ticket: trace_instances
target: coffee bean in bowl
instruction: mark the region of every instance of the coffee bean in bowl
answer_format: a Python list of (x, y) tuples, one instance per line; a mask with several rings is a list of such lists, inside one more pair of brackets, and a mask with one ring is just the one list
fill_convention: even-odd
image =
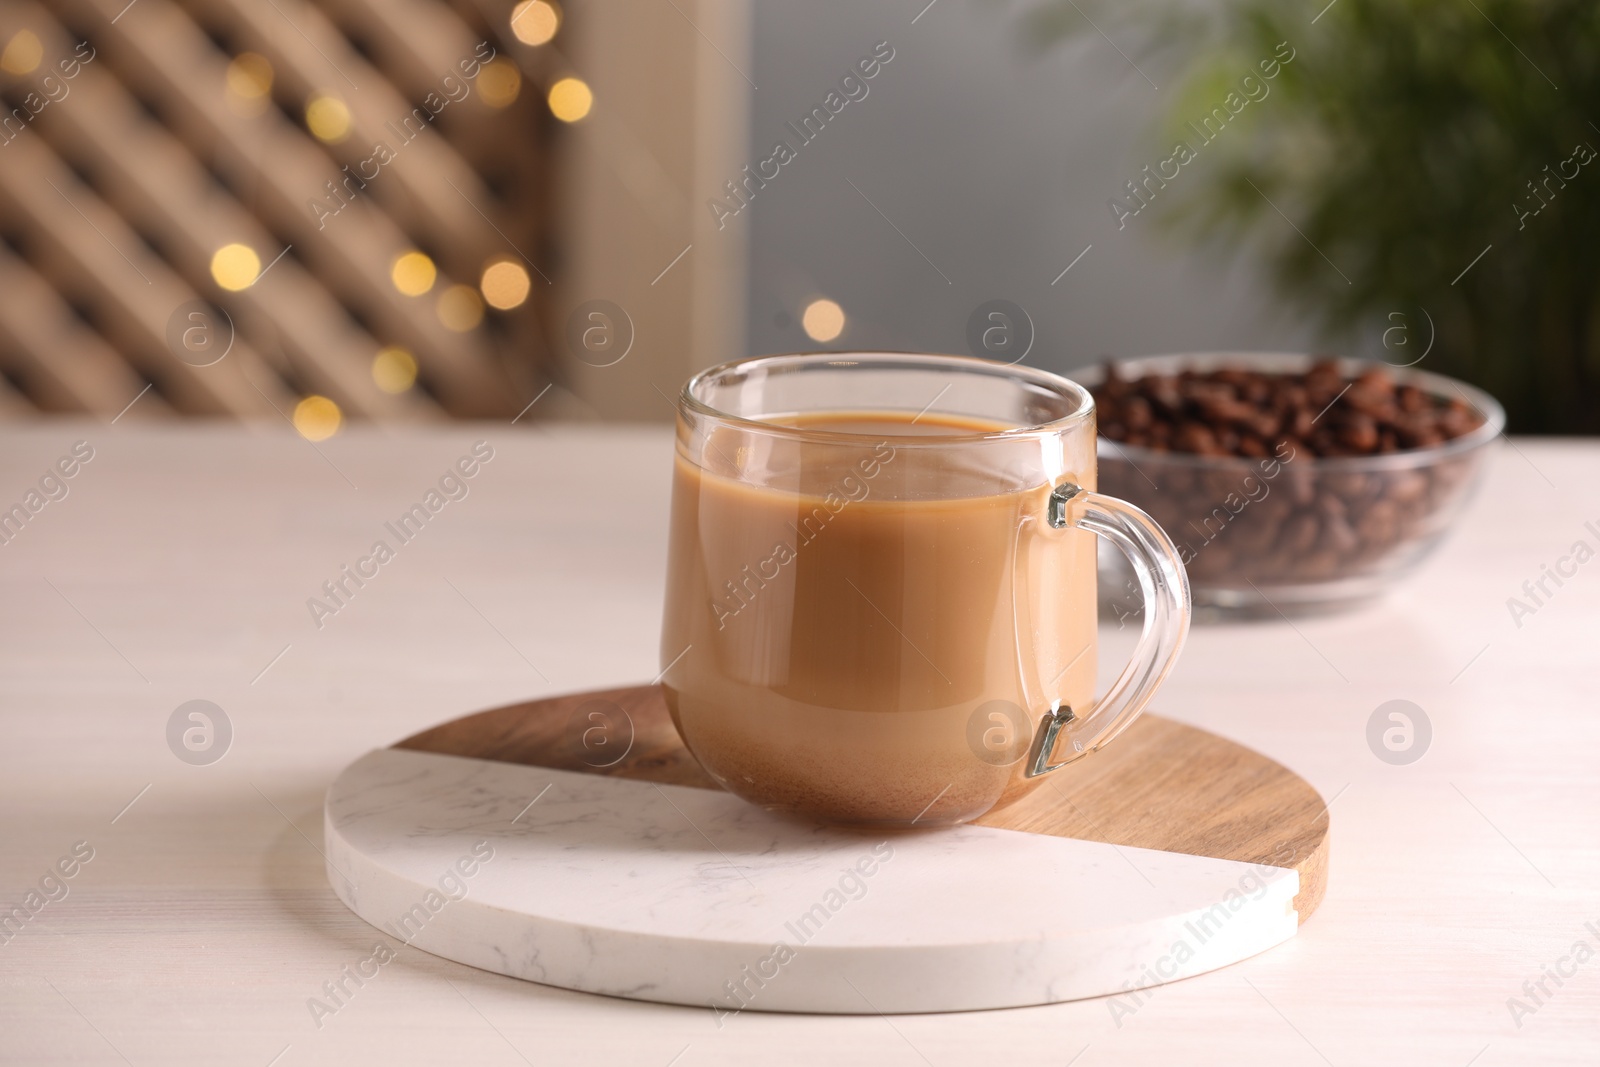
[[(1254, 353), (1216, 354), (1122, 360), (1076, 375), (1095, 395), (1100, 437), (1099, 486), (1146, 509), (1172, 536), (1188, 569), (1198, 615), (1214, 617), (1302, 614), (1351, 606), (1370, 600), (1419, 563), (1438, 543), (1474, 488), (1488, 446), (1504, 428), (1503, 411), (1488, 394), (1447, 377), (1365, 361)], [(1138, 598), (1128, 582), (1104, 581), (1103, 600), (1120, 615)]]

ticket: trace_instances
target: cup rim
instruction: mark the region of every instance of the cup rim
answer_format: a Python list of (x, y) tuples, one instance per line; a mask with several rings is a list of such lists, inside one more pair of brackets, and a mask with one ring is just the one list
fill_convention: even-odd
[(686, 381), (678, 396), (678, 408), (744, 428), (790, 437), (840, 443), (880, 442), (884, 436), (792, 426), (721, 410), (700, 399), (694, 391), (714, 377), (739, 369), (748, 369), (763, 365), (852, 365), (868, 360), (881, 365), (909, 367), (926, 363), (943, 364), (952, 371), (1018, 379), (1077, 400), (1069, 414), (1046, 423), (987, 432), (948, 434), (894, 434), (894, 446), (952, 446), (988, 441), (1013, 441), (1052, 436), (1092, 418), (1095, 410), (1093, 396), (1085, 386), (1062, 375), (1035, 368), (960, 355), (888, 350), (837, 350), (761, 355), (726, 362), (698, 371)]

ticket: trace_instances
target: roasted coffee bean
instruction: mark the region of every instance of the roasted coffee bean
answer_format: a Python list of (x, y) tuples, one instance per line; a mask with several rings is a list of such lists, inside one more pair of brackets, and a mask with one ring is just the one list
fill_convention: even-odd
[(1389, 499), (1401, 504), (1414, 502), (1426, 495), (1428, 484), (1427, 475), (1419, 471), (1401, 471), (1388, 475), (1386, 490)]
[(1400, 440), (1408, 449), (1417, 449), (1437, 446), (1445, 440), (1443, 433), (1434, 425), (1419, 416), (1412, 416), (1404, 423), (1397, 425), (1396, 429)]
[(1377, 421), (1392, 422), (1399, 413), (1391, 392), (1380, 392), (1370, 388), (1362, 387), (1359, 381), (1343, 395), (1342, 406)]
[(1300, 561), (1297, 568), (1301, 577), (1312, 579), (1324, 579), (1332, 576), (1340, 566), (1341, 560), (1337, 552), (1324, 549), (1310, 554)]
[(1200, 422), (1185, 422), (1177, 427), (1171, 442), (1177, 450), (1204, 455), (1220, 455), (1225, 454), (1211, 428)]
[(1388, 396), (1392, 394), (1395, 388), (1393, 380), (1387, 371), (1382, 368), (1374, 367), (1363, 372), (1355, 379), (1354, 388), (1369, 393), (1384, 396)]
[(1446, 437), (1450, 439), (1469, 433), (1479, 425), (1481, 421), (1473, 410), (1464, 406), (1453, 406), (1445, 411), (1439, 420), (1439, 427)]
[(1293, 503), (1302, 507), (1309, 506), (1315, 501), (1317, 494), (1316, 480), (1303, 467), (1285, 473), (1285, 488)]
[(1427, 410), (1433, 404), (1426, 393), (1419, 389), (1411, 386), (1402, 386), (1399, 390), (1399, 405), (1402, 411), (1409, 413), (1419, 413)]
[(1385, 547), (1393, 542), (1400, 526), (1400, 514), (1399, 507), (1391, 501), (1380, 499), (1369, 506), (1363, 513), (1357, 523), (1357, 531), (1368, 545), (1379, 548)]
[(1344, 517), (1328, 514), (1324, 519), (1322, 543), (1325, 547), (1341, 556), (1349, 555), (1359, 546), (1360, 542), (1356, 532)]
[(1281, 543), (1286, 550), (1295, 555), (1300, 555), (1309, 551), (1316, 542), (1320, 531), (1320, 525), (1315, 514), (1307, 512), (1298, 512), (1285, 523), (1282, 529)]
[(1122, 410), (1123, 420), (1130, 431), (1143, 431), (1148, 429), (1151, 424), (1153, 416), (1149, 400), (1142, 396), (1135, 395), (1129, 398)]
[(1325, 485), (1338, 495), (1347, 498), (1359, 496), (1367, 486), (1368, 476), (1359, 473), (1339, 472), (1329, 473), (1324, 478)]
[(1379, 432), (1376, 421), (1367, 414), (1359, 412), (1350, 416), (1339, 429), (1338, 437), (1341, 444), (1359, 454), (1369, 454), (1376, 451), (1379, 439)]
[(1247, 510), (1236, 519), (1227, 537), (1228, 543), (1240, 553), (1255, 554), (1272, 548), (1277, 535), (1277, 524), (1261, 513)]

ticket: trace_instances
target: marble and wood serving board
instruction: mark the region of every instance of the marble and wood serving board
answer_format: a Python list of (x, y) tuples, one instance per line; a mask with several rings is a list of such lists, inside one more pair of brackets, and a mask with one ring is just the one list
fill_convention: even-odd
[(945, 1011), (1020, 1006), (1120, 993), (1220, 968), (1287, 940), (1318, 905), (1326, 888), (1329, 836), (1327, 805), (1308, 783), (1264, 756), (1204, 731), (1147, 713), (1106, 749), (1053, 774), (1021, 801), (959, 828), (886, 834), (822, 828), (770, 815), (719, 789), (681, 744), (658, 686), (642, 686), (538, 700), (459, 718), (360, 758), (331, 784), (325, 807), (328, 873), (336, 892), (352, 910), (390, 936), (452, 960), (523, 979), (596, 993), (713, 1008), (720, 1019), (743, 1010), (869, 1013)]

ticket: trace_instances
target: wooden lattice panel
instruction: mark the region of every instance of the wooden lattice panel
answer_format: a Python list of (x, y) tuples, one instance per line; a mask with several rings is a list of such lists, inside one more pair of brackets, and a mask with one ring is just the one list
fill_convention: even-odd
[[(548, 57), (508, 33), (512, 1), (364, 0), (138, 0), (8, 0), (0, 5), (0, 90), (9, 118), (0, 134), (0, 372), (9, 412), (30, 409), (114, 415), (150, 384), (131, 418), (190, 413), (278, 418), (310, 393), (329, 397), (349, 417), (393, 420), (516, 414), (549, 380), (548, 337), (552, 121), (541, 101)], [(522, 305), (447, 324), (438, 300), (448, 287), (476, 287), (486, 265), (501, 258), (522, 265), (533, 285)], [(201, 299), (223, 308), (237, 334), (225, 360), (200, 367), (174, 353), (168, 324), (181, 308)], [(211, 257), (225, 244), (246, 244), (261, 261), (256, 281), (237, 292), (221, 288)], [(229, 86), (230, 64), (243, 52), (263, 58), (271, 73), (268, 96), (245, 108)], [(398, 255), (420, 249), (437, 265), (438, 281), (425, 295), (402, 294), (390, 274)], [(389, 345), (411, 352), (419, 368), (417, 386), (394, 393), (374, 379), (373, 359)], [(306, 105), (323, 94), (342, 102), (349, 120), (343, 137), (316, 137), (308, 127)], [(493, 104), (472, 78), (490, 58), (499, 64), (501, 92)], [(522, 92), (506, 101), (507, 64)]]

